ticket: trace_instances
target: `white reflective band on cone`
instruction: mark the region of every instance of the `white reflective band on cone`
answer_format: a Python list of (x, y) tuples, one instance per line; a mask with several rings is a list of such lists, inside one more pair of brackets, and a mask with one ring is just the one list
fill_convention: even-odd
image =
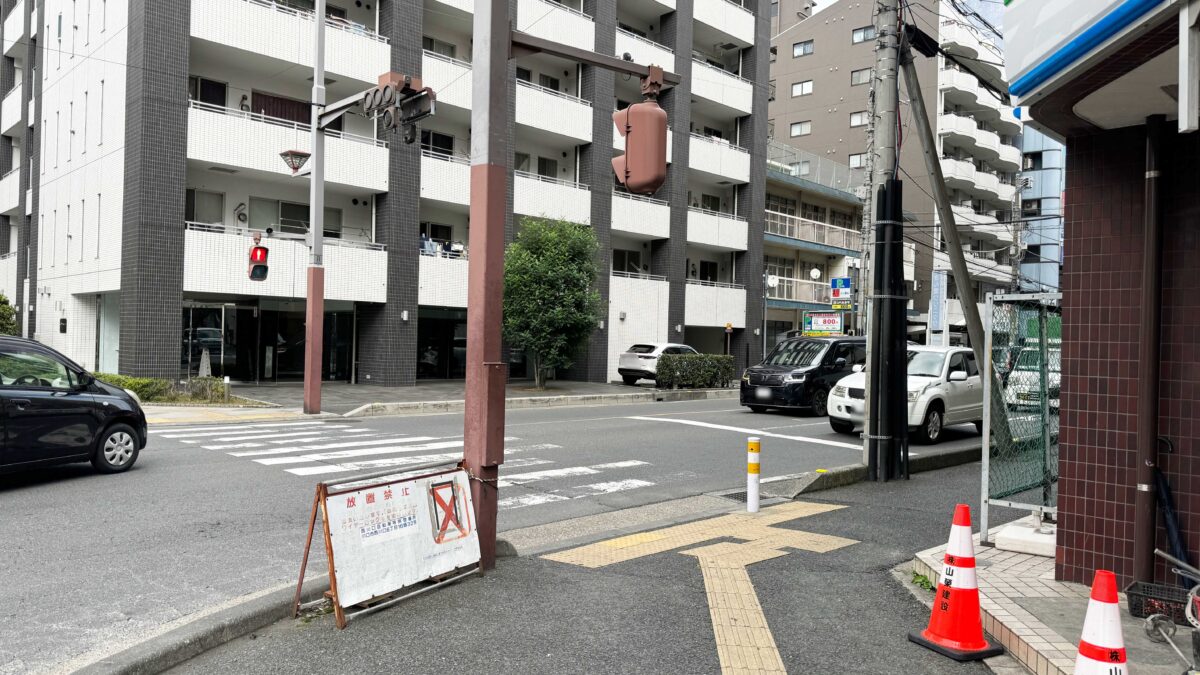
[(952, 525), (951, 531), (946, 550), (946, 554), (951, 556), (973, 558), (974, 556), (973, 543), (971, 528), (967, 526), (956, 525)]
[(940, 583), (953, 589), (966, 590), (972, 590), (978, 588), (976, 568), (970, 568), (958, 567), (947, 564), (943, 566)]
[(1119, 604), (1107, 603), (1094, 599), (1090, 599), (1086, 618), (1098, 617), (1098, 620), (1085, 621), (1081, 640), (1099, 647), (1120, 649), (1124, 647), (1121, 625)]

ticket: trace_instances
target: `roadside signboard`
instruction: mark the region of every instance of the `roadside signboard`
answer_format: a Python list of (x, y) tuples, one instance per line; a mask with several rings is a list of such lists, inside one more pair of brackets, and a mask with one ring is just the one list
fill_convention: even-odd
[[(330, 593), (339, 629), (346, 627), (346, 609), (399, 593), (425, 581), (438, 580), (466, 569), (477, 570), (480, 552), (468, 479), (465, 471), (454, 467), (440, 470), (413, 471), (402, 473), (379, 474), (338, 482), (325, 482), (318, 485), (300, 579), (301, 584), (319, 513), (323, 525), (330, 580)], [(298, 612), (301, 588), (297, 587), (296, 608)], [(386, 605), (407, 596), (388, 598)]]
[(932, 277), (931, 294), (929, 316), (929, 328), (933, 338), (932, 344), (937, 344), (943, 346), (949, 346), (947, 311), (947, 295), (948, 279), (946, 270), (933, 270)]
[(807, 336), (834, 336), (844, 334), (844, 327), (843, 314), (839, 312), (805, 312), (803, 318), (803, 333)]
[(832, 308), (836, 310), (852, 309), (853, 297), (852, 281), (850, 277), (839, 277), (831, 279), (831, 296)]

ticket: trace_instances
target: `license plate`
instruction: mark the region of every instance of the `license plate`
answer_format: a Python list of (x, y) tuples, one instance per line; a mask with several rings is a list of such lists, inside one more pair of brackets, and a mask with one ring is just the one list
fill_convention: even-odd
[(772, 392), (770, 388), (761, 386), (756, 389), (755, 395), (757, 399), (762, 400), (768, 400), (772, 398)]

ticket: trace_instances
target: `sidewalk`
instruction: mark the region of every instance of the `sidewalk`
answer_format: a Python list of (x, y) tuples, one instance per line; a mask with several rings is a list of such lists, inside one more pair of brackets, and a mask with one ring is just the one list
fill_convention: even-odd
[[(1006, 551), (991, 547), (979, 547), (976, 537), (976, 560), (985, 631), (1001, 642), (1012, 656), (1037, 675), (1069, 675), (1074, 672), (1074, 664), (1090, 593), (1090, 588), (1079, 584), (1054, 581), (1054, 559)], [(1186, 669), (1168, 645), (1151, 642), (1143, 632), (1143, 620), (1129, 616), (1126, 597), (1121, 593), (1121, 622), (1128, 660), (1128, 671), (1140, 675), (1177, 675)], [(914, 561), (915, 570), (930, 579), (936, 579), (944, 558), (945, 545), (920, 552)], [(1174, 638), (1177, 646), (1190, 656), (1190, 630), (1181, 627)], [(993, 528), (993, 540), (1001, 528)]]

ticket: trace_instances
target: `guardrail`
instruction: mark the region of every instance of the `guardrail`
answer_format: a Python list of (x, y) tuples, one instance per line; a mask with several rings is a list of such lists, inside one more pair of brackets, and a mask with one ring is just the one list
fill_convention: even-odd
[(650, 280), (655, 281), (667, 281), (666, 276), (641, 273), (635, 273), (619, 271), (611, 271), (611, 276), (634, 279)]
[[(325, 22), (327, 27), (364, 37), (385, 44), (390, 43), (387, 38), (369, 29), (365, 26), (335, 17), (327, 16)], [(246, 3), (273, 9), (278, 12), (305, 20), (312, 20), (314, 16), (314, 11), (294, 6), (290, 3), (276, 0), (241, 0)]]
[(687, 279), (687, 284), (692, 285), (742, 290), (746, 289), (744, 285), (740, 284), (724, 282), (719, 282), (695, 279)]
[[(292, 241), (302, 244), (306, 244), (306, 238), (302, 235), (282, 236), (278, 234), (267, 235), (264, 229), (253, 228), (237, 225), (229, 225), (184, 221), (185, 229), (192, 231), (251, 237), (255, 234), (260, 234), (265, 242), (275, 241)], [(369, 250), (386, 251), (386, 245), (372, 242), (340, 238), (341, 231), (325, 231), (323, 243), (328, 246)]]
[[(240, 110), (194, 100), (188, 101), (191, 109), (202, 110), (295, 130), (296, 132), (311, 133), (311, 127), (310, 123), (305, 123), (273, 117), (260, 113)], [(389, 147), (386, 141), (334, 130), (325, 130), (326, 137), (337, 138), (384, 148)]]
[(794, 239), (854, 250), (860, 250), (862, 239), (861, 232), (854, 230), (778, 212), (765, 210), (765, 229), (769, 233)]
[(514, 172), (515, 176), (527, 178), (549, 183), (556, 184), (583, 190), (591, 190), (588, 185), (567, 180), (543, 176), (542, 175), (519, 170)]
[(17, 255), (17, 251), (11, 251), (6, 253), (0, 254), (0, 260), (4, 260), (8, 259)]

